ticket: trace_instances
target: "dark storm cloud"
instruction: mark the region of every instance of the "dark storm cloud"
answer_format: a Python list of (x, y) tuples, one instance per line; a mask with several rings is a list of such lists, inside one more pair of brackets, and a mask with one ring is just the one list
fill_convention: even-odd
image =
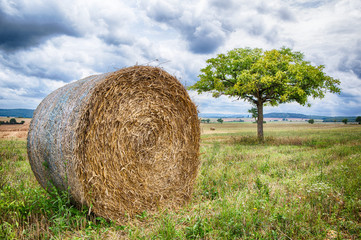
[(103, 40), (107, 45), (112, 45), (116, 46), (121, 45), (132, 45), (134, 41), (134, 40), (129, 37), (120, 37), (113, 34), (108, 34), (104, 35), (100, 35), (99, 38)]
[(346, 66), (346, 68), (348, 67), (360, 80), (361, 78), (361, 54), (359, 55), (358, 55), (356, 59), (353, 59), (348, 62), (348, 66)]
[(261, 4), (257, 5), (256, 10), (259, 14), (266, 15), (268, 14), (283, 21), (293, 21), (295, 20), (295, 16), (296, 14), (291, 11), (290, 8), (284, 6), (280, 7), (277, 7), (271, 6), (266, 3), (267, 4)]
[(158, 6), (149, 8), (147, 12), (147, 16), (156, 21), (159, 22), (168, 23), (166, 22), (172, 21), (177, 19), (181, 16), (180, 13), (176, 7), (165, 3), (162, 3), (158, 4), (156, 5)]
[(191, 28), (182, 28), (181, 31), (188, 43), (189, 49), (190, 51), (194, 53), (205, 54), (214, 53), (218, 48), (219, 47), (223, 45), (225, 41), (225, 36), (224, 32), (218, 30), (213, 28), (214, 29), (207, 27), (203, 28), (202, 26), (200, 30), (199, 30), (195, 27)]
[(265, 26), (262, 22), (258, 21), (254, 21), (249, 23), (247, 32), (252, 35), (255, 36), (259, 36), (263, 34), (265, 30)]
[(23, 97), (34, 98), (42, 99), (46, 97), (49, 93), (50, 92), (46, 92), (39, 90), (41, 89), (26, 89), (28, 90), (24, 93), (20, 94), (19, 95)]
[(0, 81), (0, 87), (11, 89), (15, 90), (20, 88), (21, 87), (19, 83), (17, 82), (10, 82)]
[(195, 37), (194, 35), (190, 35), (189, 38), (187, 38), (189, 42), (189, 46), (190, 50), (194, 53), (198, 53), (202, 54), (213, 53), (218, 47), (224, 43), (224, 38), (215, 36), (216, 37), (205, 36), (201, 36)]
[(73, 73), (69, 72), (66, 72), (62, 69), (58, 69), (56, 66), (51, 68), (50, 69), (47, 63), (40, 60), (37, 62), (26, 62), (22, 61), (21, 57), (14, 55), (11, 55), (0, 58), (0, 63), (4, 66), (16, 72), (20, 73), (29, 77), (34, 77), (48, 79), (55, 79), (67, 82), (73, 81)]
[(267, 32), (264, 36), (267, 41), (271, 43), (273, 43), (277, 42), (278, 38), (278, 29), (275, 27), (273, 28)]
[[(179, 9), (174, 9), (171, 5), (164, 3), (160, 3), (152, 6), (147, 10), (147, 16), (152, 19), (160, 23), (163, 23), (171, 27), (180, 33), (187, 42), (190, 51), (194, 53), (205, 54), (212, 53), (217, 50), (218, 47), (224, 44), (226, 35), (221, 22), (216, 21), (210, 22), (206, 19), (201, 17), (195, 18), (190, 21), (184, 17)], [(214, 4), (220, 4), (214, 1), (213, 0)]]
[(285, 8), (281, 8), (277, 11), (277, 15), (281, 20), (286, 21), (291, 21), (295, 20), (294, 15), (289, 9)]
[(264, 38), (267, 42), (272, 43), (274, 43), (278, 41), (279, 37), (279, 31), (277, 27), (273, 26), (274, 27), (267, 26), (266, 22), (261, 18), (257, 19), (249, 19), (248, 22), (246, 30), (249, 34), (256, 37), (260, 37)]
[(185, 35), (189, 45), (189, 49), (194, 53), (198, 53), (203, 54), (212, 53), (217, 50), (218, 47), (224, 44), (225, 40), (225, 36), (224, 32), (217, 27), (210, 23), (206, 23), (198, 27), (184, 28), (183, 27), (182, 32)]
[(279, 22), (279, 20), (286, 22), (295, 21), (294, 15), (290, 9), (286, 7), (277, 7), (266, 4), (259, 4), (254, 8), (258, 14), (257, 17), (252, 16), (246, 19), (247, 24), (244, 24), (243, 28), (251, 35), (257, 37), (261, 37), (265, 39), (269, 43), (273, 44), (279, 41), (279, 24), (281, 23), (275, 24), (276, 23), (271, 24), (270, 22), (274, 21)]
[[(69, 82), (73, 80), (74, 80), (74, 74), (70, 72), (64, 72), (63, 68), (58, 70), (56, 69), (51, 70), (53, 71), (49, 71), (46, 67), (42, 66), (30, 65), (29, 64), (28, 69), (32, 69), (32, 70), (25, 72), (21, 72), (24, 74), (28, 76), (31, 76), (39, 78), (50, 79), (55, 79), (59, 81)], [(34, 68), (31, 67), (33, 66)]]
[(60, 16), (60, 14), (55, 12), (52, 14), (46, 13), (46, 15), (40, 15), (36, 16), (32, 15), (9, 15), (5, 13), (1, 8), (0, 11), (0, 48), (8, 51), (26, 48), (39, 44), (49, 38), (53, 36), (65, 34), (65, 35), (78, 36), (77, 32), (73, 29), (70, 23)]
[(356, 93), (346, 92), (342, 91), (344, 92), (341, 92), (339, 96), (342, 98), (353, 98), (358, 96), (358, 94)]
[(323, 5), (328, 4), (326, 3), (331, 2), (335, 0), (309, 0), (311, 1), (297, 2), (297, 1), (293, 4), (303, 8), (317, 8), (322, 6)]
[(359, 116), (361, 114), (360, 111), (360, 107), (359, 102), (357, 106), (348, 106), (347, 108), (343, 108), (339, 109), (338, 115), (345, 116), (357, 116), (355, 115)]
[(45, 97), (48, 93), (45, 92), (36, 84), (33, 85), (35, 86), (29, 87), (30, 86), (24, 87), (24, 83), (17, 81), (19, 82), (12, 82), (4, 81), (0, 81), (0, 88), (4, 89), (17, 91), (17, 95), (22, 97), (41, 98)]
[(220, 9), (226, 9), (226, 10), (230, 9), (234, 9), (234, 8), (236, 5), (234, 1), (232, 0), (211, 0), (210, 2), (211, 6), (213, 6), (219, 10)]
[(342, 102), (346, 104), (351, 104), (356, 103), (358, 102), (357, 95), (352, 93), (350, 93), (342, 92), (339, 96)]
[[(358, 47), (359, 48), (357, 49), (353, 49), (353, 51), (352, 52), (346, 51), (345, 53), (346, 55), (342, 58), (340, 60), (338, 66), (338, 70), (344, 72), (353, 72), (360, 80), (361, 78), (361, 47)], [(359, 44), (361, 44), (360, 40), (357, 44), (357, 46), (359, 46)]]

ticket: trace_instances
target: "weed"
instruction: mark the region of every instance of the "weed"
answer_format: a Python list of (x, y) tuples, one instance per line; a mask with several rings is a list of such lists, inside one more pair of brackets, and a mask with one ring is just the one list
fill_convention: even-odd
[(197, 217), (196, 221), (195, 222), (192, 226), (186, 227), (186, 235), (187, 239), (203, 239), (206, 235), (208, 231), (207, 227), (208, 225), (208, 220), (206, 219), (202, 219), (201, 217)]
[(163, 219), (160, 220), (160, 224), (159, 225), (156, 236), (157, 238), (170, 240), (179, 238), (179, 234), (175, 226), (176, 226), (175, 223), (171, 217), (167, 214), (165, 214), (163, 218)]

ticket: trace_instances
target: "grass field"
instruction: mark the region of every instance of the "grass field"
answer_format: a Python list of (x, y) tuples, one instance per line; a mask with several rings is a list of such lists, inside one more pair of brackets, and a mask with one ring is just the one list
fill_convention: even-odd
[[(178, 210), (164, 210), (154, 215), (144, 212), (120, 226), (88, 213), (87, 209), (76, 209), (70, 205), (67, 193), (58, 193), (51, 197), (38, 185), (27, 161), (25, 140), (0, 140), (0, 239), (203, 239), (361, 239), (361, 125), (321, 124), (269, 124), (265, 124), (265, 142), (261, 144), (257, 143), (255, 123), (228, 123), (224, 124), (202, 124), (201, 164), (192, 200), (189, 204)], [(209, 130), (212, 126), (217, 130)]]

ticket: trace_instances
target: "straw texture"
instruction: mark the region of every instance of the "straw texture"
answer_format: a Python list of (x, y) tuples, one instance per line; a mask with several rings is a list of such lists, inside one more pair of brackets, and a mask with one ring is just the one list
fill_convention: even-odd
[(165, 207), (170, 208), (179, 207), (190, 199), (199, 164), (199, 147), (200, 131), (197, 110), (183, 86), (173, 77), (160, 68), (145, 66), (135, 66), (110, 73), (89, 77), (67, 85), (55, 91), (45, 98), (36, 110), (29, 129), (28, 140), (28, 154), (30, 163), (36, 177), (41, 185), (48, 190), (50, 185), (63, 190), (69, 189), (73, 202), (79, 205), (86, 204), (97, 215), (121, 222), (125, 213), (131, 215), (147, 210), (152, 211)]

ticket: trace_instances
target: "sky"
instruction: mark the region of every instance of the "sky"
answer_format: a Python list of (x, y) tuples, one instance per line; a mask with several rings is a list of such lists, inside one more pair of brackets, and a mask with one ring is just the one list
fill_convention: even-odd
[[(35, 109), (42, 99), (56, 89), (66, 84), (91, 75), (108, 72), (135, 65), (143, 65), (158, 66), (177, 77), (183, 85), (190, 86), (196, 82), (201, 68), (206, 67), (206, 60), (236, 48), (261, 48), (265, 50), (278, 49), (284, 46), (304, 53), (305, 59), (313, 65), (324, 65), (326, 74), (341, 81), (341, 94), (328, 94), (322, 99), (310, 99), (311, 107), (303, 107), (296, 103), (283, 104), (276, 107), (265, 107), (264, 113), (287, 112), (331, 116), (348, 116), (361, 115), (361, 0), (274, 0), (270, 1), (252, 0), (137, 0), (133, 1), (115, 0), (0, 0), (0, 108), (24, 108)], [(214, 98), (209, 94), (200, 95), (190, 90), (189, 94), (201, 113), (247, 114), (252, 106), (247, 102), (226, 97)]]

